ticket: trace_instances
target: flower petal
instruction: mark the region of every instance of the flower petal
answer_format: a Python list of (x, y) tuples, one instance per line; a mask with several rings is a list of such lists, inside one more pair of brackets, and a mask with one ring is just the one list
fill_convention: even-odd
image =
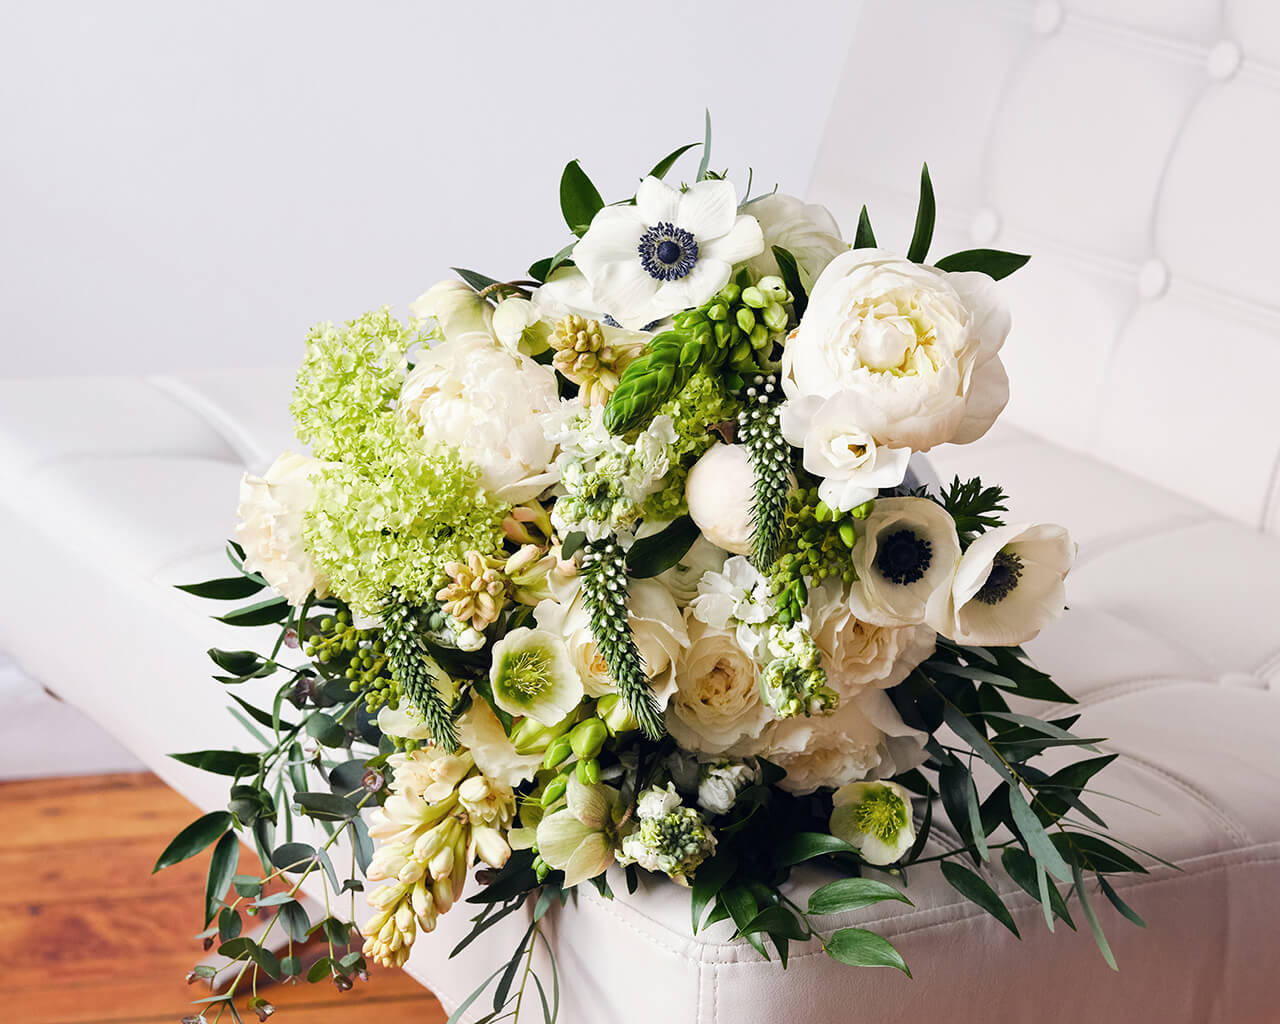
[(626, 328), (638, 329), (673, 310), (657, 313), (655, 301), (661, 282), (649, 275), (643, 268), (638, 257), (626, 262), (614, 262), (599, 268), (593, 284), (594, 294), (600, 307)]
[(679, 197), (679, 205), (676, 221), (677, 225), (692, 233), (700, 245), (727, 234), (733, 228), (737, 214), (736, 187), (728, 180), (705, 180), (694, 184)]
[(606, 207), (596, 214), (588, 230), (576, 246), (573, 253), (575, 263), (594, 284), (594, 272), (604, 264), (620, 261), (638, 261), (638, 243), (647, 226), (634, 207)]
[(538, 849), (541, 857), (554, 867), (563, 868), (580, 846), (597, 832), (582, 823), (569, 810), (561, 810), (543, 818), (536, 830)]
[(656, 177), (648, 176), (640, 183), (636, 195), (636, 208), (647, 226), (652, 226), (660, 222), (677, 222), (681, 203), (681, 195), (679, 191), (667, 185)]
[(607, 870), (614, 862), (614, 849), (604, 835), (599, 833), (592, 833), (590, 837), (581, 843), (564, 867), (565, 877), (563, 886), (572, 887), (597, 876)]
[(737, 217), (731, 227), (723, 236), (708, 242), (705, 247), (700, 245), (700, 257), (722, 260), (733, 265), (758, 255), (764, 250), (763, 233), (757, 220), (749, 215), (742, 215)]
[(568, 808), (578, 821), (592, 829), (601, 829), (609, 822), (611, 809), (610, 788), (602, 784), (586, 785), (579, 781), (575, 772), (570, 777), (567, 789)]

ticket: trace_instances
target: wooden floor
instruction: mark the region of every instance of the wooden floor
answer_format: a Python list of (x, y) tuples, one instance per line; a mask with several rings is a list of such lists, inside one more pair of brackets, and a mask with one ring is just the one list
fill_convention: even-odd
[[(199, 930), (207, 856), (150, 875), (159, 852), (180, 829), (200, 815), (197, 809), (151, 775), (137, 774), (0, 783), (0, 961), (3, 965), (0, 1018), (25, 1024), (174, 1024), (194, 1010), (189, 1003), (210, 994), (206, 983), (185, 984), (186, 973), (205, 955), (200, 942), (189, 937)], [(398, 971), (376, 970), (352, 992), (340, 993), (330, 984), (278, 984), (259, 992), (278, 1008), (271, 1020), (304, 1024), (351, 1024), (398, 1015), (409, 1024), (445, 1024), (444, 1010), (424, 989)], [(243, 1013), (247, 1024), (258, 1021), (254, 1013)]]

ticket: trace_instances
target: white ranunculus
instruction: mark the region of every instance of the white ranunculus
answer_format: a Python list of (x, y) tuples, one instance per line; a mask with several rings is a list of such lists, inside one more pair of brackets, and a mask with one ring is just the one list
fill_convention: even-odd
[(535, 356), (547, 349), (552, 331), (551, 325), (542, 320), (537, 309), (529, 299), (513, 296), (500, 302), (492, 314), (492, 331), (494, 336), (508, 351), (525, 356)]
[(838, 787), (850, 782), (890, 777), (920, 765), (926, 757), (923, 747), (929, 736), (906, 725), (882, 689), (867, 688), (855, 697), (843, 699), (832, 714), (783, 719), (770, 726), (756, 742), (739, 744), (732, 753), (760, 755), (786, 769), (787, 775), (778, 785), (790, 792), (803, 795), (825, 787)]
[(698, 595), (700, 582), (706, 574), (720, 571), (724, 567), (727, 556), (725, 551), (700, 535), (678, 563), (657, 576), (655, 580), (665, 586), (680, 607), (685, 607)]
[(910, 794), (894, 781), (849, 783), (837, 790), (833, 796), (833, 809), (829, 823), (831, 834), (846, 841), (859, 850), (862, 859), (869, 864), (881, 866), (893, 863), (905, 855), (914, 843), (916, 834), (912, 820)]
[(689, 646), (678, 662), (676, 674), (677, 690), (667, 709), (667, 728), (682, 748), (708, 753), (721, 753), (744, 738), (756, 738), (773, 715), (761, 697), (757, 665), (751, 654), (743, 649), (730, 629), (712, 627), (689, 614), (688, 619)]
[(844, 698), (854, 696), (866, 686), (886, 689), (897, 685), (920, 664), (932, 655), (936, 647), (936, 632), (926, 625), (894, 627), (878, 626), (861, 620), (849, 609), (846, 588), (827, 582), (811, 593), (810, 602), (813, 635), (822, 654), (822, 664), (831, 687)]
[(873, 436), (859, 425), (857, 396), (841, 393), (828, 399), (817, 396), (804, 396), (784, 404), (781, 413), (781, 431), (790, 444), (803, 450), (803, 468), (821, 478), (818, 497), (833, 509), (848, 511), (875, 497), (881, 488), (897, 487), (905, 477), (911, 453), (909, 448), (891, 448), (877, 442)]
[[(628, 588), (628, 620), (649, 681), (660, 708), (665, 708), (676, 689), (675, 669), (680, 653), (688, 644), (688, 637), (681, 612), (666, 589), (652, 579), (632, 580)], [(590, 615), (583, 601), (580, 578), (553, 584), (558, 597), (540, 602), (535, 609), (535, 617), (540, 629), (552, 631), (564, 638), (571, 661), (578, 673), (588, 696), (598, 697), (617, 692), (617, 688), (597, 647), (590, 627)]]
[(315, 565), (303, 542), (303, 518), (315, 495), (314, 475), (323, 466), (320, 461), (310, 456), (285, 451), (261, 477), (246, 473), (241, 479), (236, 536), (245, 553), (244, 566), (249, 571), (258, 573), (293, 606), (301, 606), (313, 590), (319, 598), (328, 597), (328, 583)]
[(717, 761), (699, 766), (699, 781), (697, 787), (697, 803), (699, 808), (711, 815), (726, 814), (731, 810), (740, 792), (756, 781), (758, 771), (751, 766), (741, 762)]
[(574, 261), (591, 286), (594, 305), (628, 329), (636, 329), (706, 301), (728, 282), (733, 265), (760, 254), (764, 246), (760, 225), (752, 215), (738, 213), (735, 186), (726, 180), (703, 180), (681, 191), (650, 175), (639, 184), (634, 205), (604, 206), (594, 217), (588, 229), (574, 249)]
[(472, 332), (492, 333), (493, 306), (481, 299), (476, 291), (464, 282), (457, 280), (445, 280), (434, 285), (409, 306), (410, 315), (418, 322), (432, 320), (441, 336), (449, 342)]
[(421, 427), (424, 442), (449, 444), (480, 469), (482, 486), (499, 499), (514, 504), (530, 500), (557, 480), (551, 467), (556, 445), (546, 437), (540, 417), (560, 404), (554, 372), (531, 359), (509, 352), (496, 344), (489, 335), (471, 333), (431, 348), (404, 382), (397, 409), (407, 422)]
[(832, 259), (849, 249), (849, 244), (842, 239), (835, 219), (826, 207), (816, 204), (807, 204), (794, 196), (774, 193), (752, 201), (742, 208), (742, 212), (752, 214), (761, 225), (764, 247), (762, 253), (748, 262), (747, 266), (757, 278), (781, 273), (771, 249), (776, 246), (786, 249), (795, 257), (802, 285), (809, 290)]
[(865, 521), (852, 553), (852, 562), (858, 578), (850, 589), (849, 607), (863, 622), (886, 626), (909, 626), (927, 622), (935, 626), (944, 616), (951, 583), (961, 553), (953, 518), (940, 505), (927, 498), (903, 497), (877, 500)]
[(951, 273), (913, 263), (877, 249), (857, 249), (837, 257), (826, 268), (815, 285), (801, 323), (789, 339), (783, 354), (783, 384), (789, 399), (811, 396), (848, 403), (856, 395), (857, 426), (885, 445), (923, 451), (943, 442), (966, 443), (982, 437), (1008, 401), (1008, 380), (998, 354), (1010, 327), (1010, 317), (992, 279), (978, 272)]
[(1077, 548), (1063, 527), (1055, 525), (1011, 525), (990, 530), (973, 541), (960, 560), (950, 591), (945, 617), (937, 627), (938, 631), (965, 645), (1016, 646), (1034, 639), (1045, 624), (1061, 615), (1065, 607), (1065, 578), (1073, 563)]
[(752, 552), (752, 510), (755, 493), (755, 477), (746, 447), (742, 445), (728, 445), (717, 442), (700, 457), (688, 474), (685, 493), (690, 515), (703, 534), (712, 542), (727, 551), (746, 555)]

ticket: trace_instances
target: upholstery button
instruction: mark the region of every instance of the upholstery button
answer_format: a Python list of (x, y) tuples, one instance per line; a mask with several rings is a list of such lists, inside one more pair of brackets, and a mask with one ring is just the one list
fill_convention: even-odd
[(1143, 264), (1139, 271), (1137, 282), (1138, 293), (1145, 299), (1154, 299), (1162, 296), (1169, 286), (1170, 276), (1168, 266), (1158, 258), (1152, 258)]
[(1063, 21), (1064, 13), (1060, 0), (1039, 0), (1032, 12), (1032, 29), (1036, 34), (1046, 36), (1053, 34), (1060, 28)]
[(1242, 62), (1243, 56), (1240, 46), (1236, 42), (1229, 40), (1223, 40), (1211, 47), (1207, 55), (1206, 64), (1206, 69), (1210, 77), (1216, 80), (1223, 81), (1231, 78), (1238, 70)]
[(973, 216), (970, 226), (970, 234), (973, 241), (979, 244), (986, 244), (991, 242), (999, 235), (1000, 225), (1000, 219), (998, 214), (995, 210), (988, 207), (984, 207), (977, 210)]

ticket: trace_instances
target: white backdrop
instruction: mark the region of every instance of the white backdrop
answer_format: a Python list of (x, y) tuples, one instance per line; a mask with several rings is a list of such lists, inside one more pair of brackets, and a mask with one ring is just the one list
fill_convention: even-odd
[(293, 363), (308, 325), (387, 303), (400, 310), (452, 264), (513, 276), (568, 240), (558, 211), (557, 184), (565, 160), (578, 156), (607, 198), (629, 194), (638, 176), (676, 145), (701, 139), (704, 106), (715, 118), (713, 166), (741, 171), (753, 160), (757, 185), (803, 192), (854, 26), (856, 0), (749, 0), (468, 4), (255, 2), (0, 0), (0, 338), (3, 376), (126, 373)]

